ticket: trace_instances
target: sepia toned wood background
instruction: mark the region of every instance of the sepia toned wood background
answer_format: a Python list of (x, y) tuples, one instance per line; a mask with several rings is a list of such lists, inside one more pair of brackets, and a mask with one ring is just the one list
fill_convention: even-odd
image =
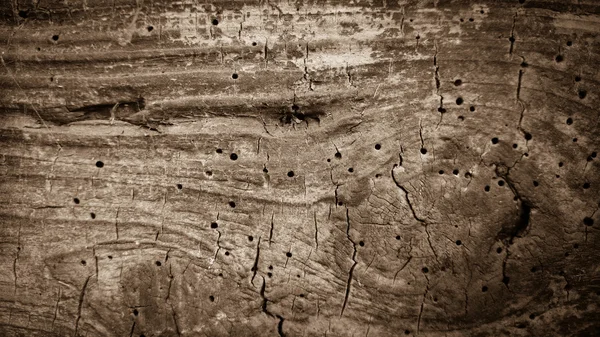
[(332, 1), (7, 0), (0, 2), (0, 336), (600, 336), (600, 157), (596, 157), (600, 142), (600, 3), (595, 0), (416, 0)]

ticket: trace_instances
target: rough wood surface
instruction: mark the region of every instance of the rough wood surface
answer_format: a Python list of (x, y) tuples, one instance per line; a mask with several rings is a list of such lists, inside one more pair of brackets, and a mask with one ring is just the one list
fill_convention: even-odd
[(5, 336), (518, 336), (600, 336), (599, 139), (600, 2), (593, 0), (496, 0), (298, 1), (294, 2), (163, 0), (7, 0), (0, 2), (0, 155), (0, 335)]

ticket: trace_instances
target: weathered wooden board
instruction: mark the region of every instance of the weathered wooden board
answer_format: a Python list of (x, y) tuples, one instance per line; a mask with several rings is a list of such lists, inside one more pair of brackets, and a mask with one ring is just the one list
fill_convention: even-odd
[(0, 3), (0, 180), (0, 336), (429, 336), (600, 336), (600, 158), (596, 156), (600, 143), (600, 3), (595, 0), (423, 0), (254, 2), (250, 1), (66, 0), (7, 0)]

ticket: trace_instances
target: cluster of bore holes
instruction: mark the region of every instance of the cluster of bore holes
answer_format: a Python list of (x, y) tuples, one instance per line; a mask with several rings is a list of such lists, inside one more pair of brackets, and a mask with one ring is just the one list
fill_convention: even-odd
[[(462, 97), (458, 97), (456, 100), (456, 104), (460, 106), (461, 105), (464, 103), (464, 99)], [(457, 86), (457, 87), (462, 85), (463, 83), (461, 79), (457, 79), (454, 81), (454, 85)], [(463, 115), (459, 115), (457, 118), (461, 121), (464, 121), (465, 117)], [(440, 107), (439, 109), (438, 107), (438, 111), (442, 113), (446, 112), (446, 110), (445, 109)], [(469, 111), (473, 112), (475, 111), (475, 107), (474, 106), (470, 106), (469, 109)]]
[[(578, 89), (577, 94), (580, 99), (585, 99), (587, 95), (587, 91), (584, 89)], [(564, 57), (560, 54), (555, 57), (555, 61), (558, 63), (560, 63), (564, 61)], [(575, 82), (579, 82), (581, 81), (581, 77), (577, 75), (576, 77), (575, 75)], [(567, 46), (572, 46), (572, 41), (567, 41)]]

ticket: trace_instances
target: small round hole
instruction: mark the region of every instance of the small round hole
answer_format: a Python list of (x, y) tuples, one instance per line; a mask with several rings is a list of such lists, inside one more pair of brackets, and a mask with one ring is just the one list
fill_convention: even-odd
[(571, 125), (573, 123), (573, 119), (571, 118), (567, 118), (566, 123), (567, 125)]
[(256, 42), (252, 42), (252, 46), (256, 46), (258, 44)]
[(104, 167), (104, 163), (101, 161), (97, 161), (96, 163), (96, 167), (100, 168)]
[(58, 41), (59, 37), (59, 35), (53, 35), (52, 38), (53, 39), (51, 40)]
[(453, 172), (454, 175), (458, 175), (459, 174), (459, 170), (458, 169), (454, 169)]
[(90, 213), (91, 218), (93, 219), (97, 218), (96, 217), (95, 213), (91, 212), (93, 213)]
[(365, 244), (364, 241), (360, 241), (359, 244), (362, 248)]
[(488, 192), (490, 191), (490, 186), (488, 185), (487, 184), (484, 188), (485, 191)]
[(238, 159), (238, 155), (235, 153), (231, 153), (230, 155), (230, 159), (234, 161)]
[(440, 170), (437, 172), (441, 175), (445, 174), (444, 173), (444, 170)]
[(476, 111), (475, 110), (475, 107), (474, 106), (470, 106), (469, 110), (472, 112)]
[(214, 302), (215, 299), (213, 295), (210, 295), (209, 297), (209, 301), (212, 302)]
[(232, 208), (235, 208), (236, 207), (236, 203), (233, 201), (229, 201), (228, 205)]
[(462, 80), (460, 79), (458, 79), (454, 81), (454, 85), (457, 86), (461, 86), (462, 84)]
[(562, 62), (564, 59), (562, 55), (558, 55), (555, 57), (555, 61), (558, 63)]
[(216, 149), (216, 153), (220, 153), (219, 154), (223, 153), (222, 149), (218, 148)]
[(525, 131), (524, 137), (526, 140), (530, 140), (532, 139), (532, 135), (530, 133), (526, 132)]
[(238, 74), (237, 73), (233, 73), (232, 75), (232, 79), (238, 79)]
[(163, 264), (159, 261), (157, 261), (155, 262), (156, 266), (160, 266), (159, 267)]
[(210, 227), (214, 229), (218, 228), (218, 223), (216, 222), (212, 222), (210, 226)]
[(564, 163), (563, 162), (559, 162), (558, 165), (559, 167), (563, 167), (564, 165)]
[(380, 150), (381, 149), (381, 145), (379, 144), (375, 144), (375, 148), (376, 150)]
[(137, 309), (134, 309), (133, 311), (133, 315), (136, 316), (138, 316), (139, 313)]
[(216, 18), (212, 20), (212, 24), (216, 26), (217, 25), (219, 24), (218, 18), (217, 20)]
[(582, 78), (578, 75), (577, 76), (576, 75), (574, 79), (575, 81), (576, 82), (580, 82)]
[(82, 260), (80, 261), (81, 265), (85, 266), (86, 265), (86, 261), (84, 260)]
[(254, 238), (252, 237), (254, 236), (248, 236), (248, 240), (251, 242), (252, 242)]
[(454, 243), (456, 243), (456, 245), (460, 246), (462, 244), (461, 240), (458, 240)]
[(500, 247), (499, 246), (496, 250), (496, 251), (498, 254), (502, 253), (503, 249)]
[(587, 94), (586, 90), (582, 90), (584, 89), (578, 91), (578, 96), (580, 99), (584, 99), (587, 95)]
[(422, 270), (423, 273), (428, 273), (429, 271), (430, 270), (426, 267), (423, 267)]
[(182, 190), (183, 187), (182, 184), (177, 184), (177, 189)]
[(570, 45), (571, 47), (573, 43), (572, 42), (572, 41), (568, 41), (567, 40), (566, 45), (570, 47)]
[(80, 202), (81, 201), (77, 198), (74, 198), (73, 201), (75, 204), (79, 204)]
[(230, 254), (229, 250), (228, 252), (227, 250), (224, 254), (225, 256), (229, 256)]
[(400, 240), (401, 238), (400, 234), (399, 236), (398, 234), (396, 237), (396, 240)]
[(491, 139), (492, 144), (497, 144), (499, 141), (499, 139), (495, 137)]
[(354, 171), (355, 170), (351, 167), (352, 168), (348, 168), (348, 172), (353, 173)]
[(292, 257), (292, 253), (291, 252), (287, 252), (286, 255), (286, 257), (291, 258)]
[(147, 26), (147, 31), (150, 32), (154, 29), (154, 27), (150, 25), (151, 26)]
[(456, 99), (456, 104), (458, 105), (462, 105), (464, 101), (463, 98), (459, 97)]
[(538, 187), (539, 186), (539, 182), (537, 181), (533, 181), (533, 183), (534, 187)]
[(577, 142), (578, 140), (576, 137), (572, 139), (572, 142)]
[(585, 189), (589, 189), (590, 188), (590, 184), (591, 183), (587, 182), (583, 184), (583, 188)]
[(423, 148), (420, 149), (421, 154), (423, 154), (423, 155), (427, 153), (427, 149)]
[(335, 154), (335, 158), (340, 159), (342, 158), (342, 154), (340, 152), (336, 152)]
[(210, 177), (211, 176), (213, 175), (212, 171), (208, 170), (210, 171), (206, 171), (205, 174)]
[(481, 290), (483, 291), (481, 292), (487, 292), (488, 291), (488, 287), (487, 286), (483, 286)]
[(499, 180), (498, 183), (499, 186), (504, 186), (505, 182), (503, 180)]

